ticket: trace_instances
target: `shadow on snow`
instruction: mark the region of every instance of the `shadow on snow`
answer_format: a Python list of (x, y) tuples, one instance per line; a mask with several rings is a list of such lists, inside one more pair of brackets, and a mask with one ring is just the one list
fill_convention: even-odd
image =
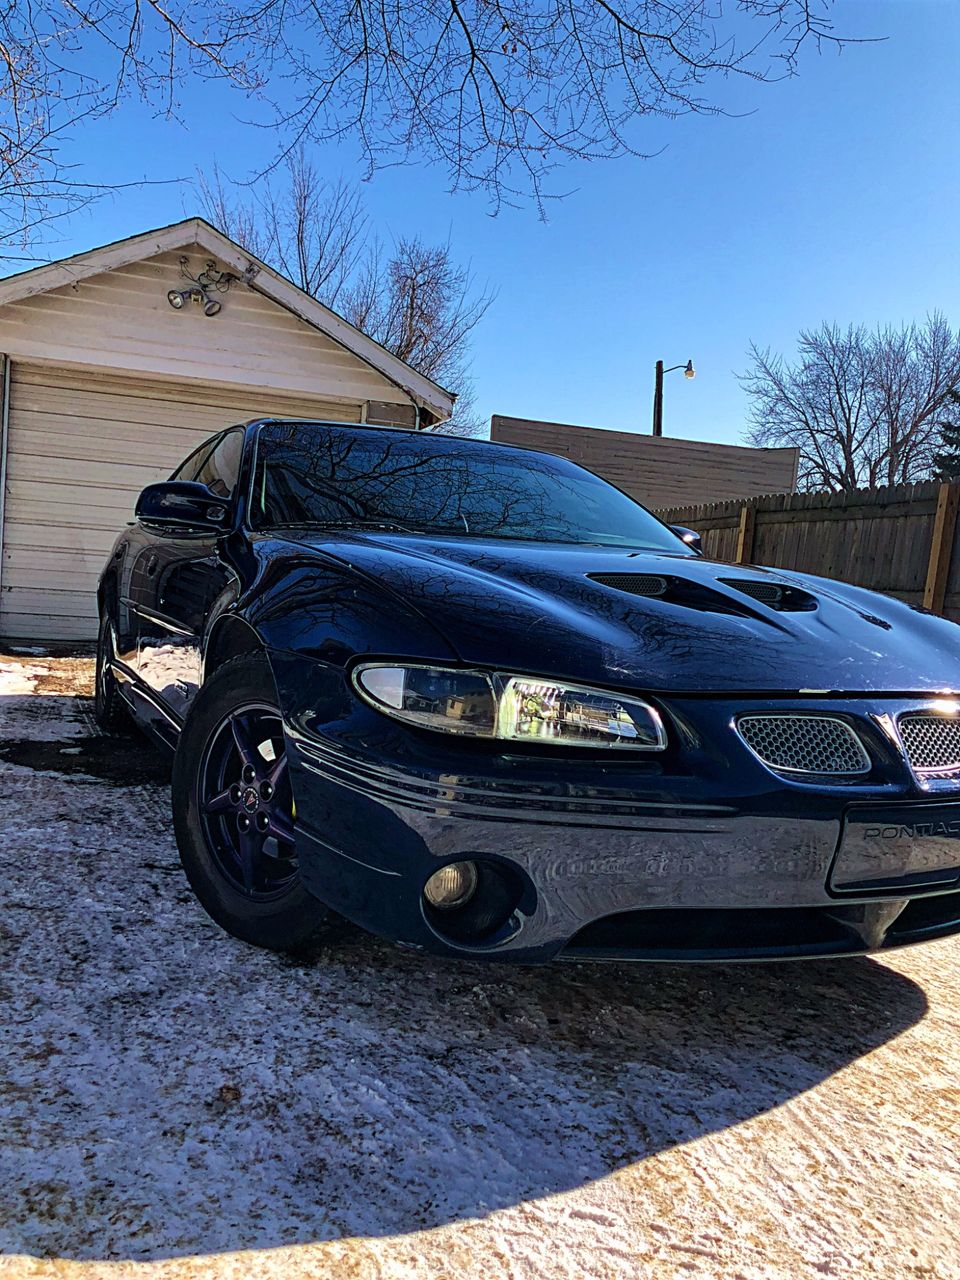
[(664, 1149), (740, 1123), (792, 1099), (920, 1021), (926, 998), (914, 982), (870, 960), (726, 968), (557, 964), (541, 969), (459, 964), (410, 955), (348, 931), (315, 956), (294, 960), (256, 951), (221, 934), (203, 915), (182, 879), (169, 829), (168, 793), (146, 764), (138, 787), (115, 786), (112, 761), (65, 778), (63, 746), (99, 747), (73, 739), (19, 746), (0, 768), (15, 785), (0, 795), (5, 833), (0, 863), (0, 1254), (139, 1260), (257, 1249), (347, 1237), (410, 1233), (587, 1184)]

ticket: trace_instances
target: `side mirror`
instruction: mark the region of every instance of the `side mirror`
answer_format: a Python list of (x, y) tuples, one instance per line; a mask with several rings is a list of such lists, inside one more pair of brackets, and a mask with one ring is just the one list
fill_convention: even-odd
[(685, 527), (671, 524), (670, 528), (682, 541), (698, 554), (702, 555), (702, 542), (701, 535), (695, 531)]
[(168, 481), (147, 486), (140, 494), (136, 506), (136, 519), (146, 524), (163, 528), (223, 531), (227, 527), (230, 511), (229, 502), (201, 483), (182, 481)]

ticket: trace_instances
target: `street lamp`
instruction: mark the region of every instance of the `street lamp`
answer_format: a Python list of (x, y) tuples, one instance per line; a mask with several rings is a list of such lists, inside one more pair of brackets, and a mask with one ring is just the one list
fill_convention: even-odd
[(676, 365), (665, 369), (662, 360), (657, 360), (655, 374), (655, 386), (653, 412), (653, 436), (663, 436), (663, 380), (664, 374), (682, 368), (686, 379), (691, 379), (695, 378), (695, 370), (691, 359), (684, 365)]

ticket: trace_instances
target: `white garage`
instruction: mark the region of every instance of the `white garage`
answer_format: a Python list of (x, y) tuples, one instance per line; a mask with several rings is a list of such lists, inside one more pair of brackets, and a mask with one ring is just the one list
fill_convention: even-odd
[(0, 361), (2, 365), (2, 430), (0, 453), (0, 640), (92, 641), (96, 634), (96, 581), (117, 532), (130, 517), (141, 487), (168, 475), (194, 445), (224, 425), (258, 416), (297, 416), (418, 426), (429, 426), (450, 416), (454, 398), (197, 218), (0, 281)]

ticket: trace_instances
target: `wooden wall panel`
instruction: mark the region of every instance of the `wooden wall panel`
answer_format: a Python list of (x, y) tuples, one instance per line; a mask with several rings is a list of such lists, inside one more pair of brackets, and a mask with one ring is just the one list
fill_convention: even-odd
[(795, 449), (758, 449), (529, 420), (495, 415), (491, 421), (491, 439), (563, 456), (599, 474), (647, 506), (657, 507), (781, 492), (794, 488), (798, 455)]

